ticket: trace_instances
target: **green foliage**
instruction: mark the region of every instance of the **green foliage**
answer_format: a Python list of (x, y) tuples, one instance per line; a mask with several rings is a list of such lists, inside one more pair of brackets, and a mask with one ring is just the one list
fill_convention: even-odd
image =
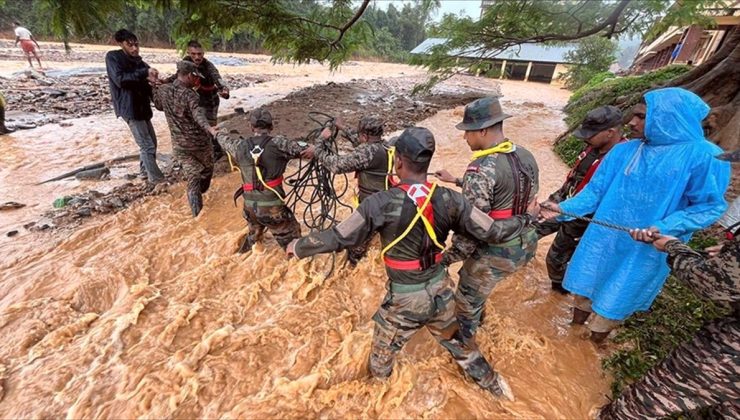
[(568, 70), (563, 76), (566, 87), (570, 89), (577, 89), (585, 85), (596, 76), (606, 71), (616, 58), (617, 46), (616, 42), (612, 40), (600, 37), (588, 37), (580, 41), (577, 49), (566, 53), (565, 58), (568, 63), (572, 63)]
[[(478, 20), (449, 14), (444, 16), (440, 23), (431, 27), (428, 32), (436, 37), (445, 38), (449, 41), (425, 57), (414, 58), (414, 64), (422, 66), (435, 73), (436, 79), (440, 80), (457, 72), (457, 58), (463, 55), (493, 56), (513, 46), (530, 43), (561, 44), (587, 38), (612, 38), (619, 34), (640, 35), (651, 29), (655, 30), (675, 24), (704, 23), (707, 19), (700, 15), (704, 7), (727, 6), (732, 0), (688, 0), (677, 2), (670, 0), (620, 0), (610, 1), (572, 0), (548, 1), (534, 0), (495, 1)], [(588, 74), (581, 79), (588, 80)]]
[(612, 392), (615, 398), (625, 386), (641, 378), (647, 371), (665, 358), (669, 352), (681, 344), (690, 340), (699, 328), (708, 321), (724, 314), (723, 310), (707, 300), (703, 300), (681, 284), (673, 277), (669, 277), (663, 289), (648, 312), (637, 313), (628, 319), (613, 340), (623, 344), (621, 348), (602, 361), (603, 368), (613, 374)]
[(556, 144), (554, 148), (555, 153), (570, 167), (574, 165), (579, 155), (585, 146), (585, 143), (581, 140), (571, 135), (569, 135), (566, 139)]

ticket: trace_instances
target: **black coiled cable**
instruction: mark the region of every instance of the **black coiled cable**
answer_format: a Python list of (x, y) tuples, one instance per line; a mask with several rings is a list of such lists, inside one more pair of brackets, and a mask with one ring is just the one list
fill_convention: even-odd
[[(348, 178), (346, 174), (338, 175), (344, 177), (344, 185), (339, 192), (335, 188), (335, 179), (337, 175), (333, 174), (314, 159), (307, 162), (300, 159), (298, 171), (286, 177), (287, 184), (292, 186), (292, 190), (288, 193), (285, 201), (287, 206), (296, 214), (298, 202), (305, 204), (302, 217), (304, 223), (310, 230), (325, 230), (340, 222), (337, 218), (337, 211), (342, 207), (352, 209), (352, 207), (340, 201), (349, 189)], [(336, 143), (337, 131), (332, 129), (332, 136), (328, 139), (323, 139), (320, 135), (324, 128), (328, 127), (333, 128), (334, 118), (329, 115), (318, 112), (309, 112), (309, 118), (320, 126), (309, 133), (306, 140), (314, 144), (322, 141), (331, 154), (338, 154), (338, 148)], [(326, 121), (320, 121), (318, 117), (325, 117)]]

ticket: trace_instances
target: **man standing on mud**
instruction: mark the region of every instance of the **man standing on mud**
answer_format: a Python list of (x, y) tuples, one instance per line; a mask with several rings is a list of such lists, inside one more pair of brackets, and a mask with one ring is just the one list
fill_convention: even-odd
[(192, 62), (180, 61), (177, 65), (177, 79), (172, 83), (156, 87), (154, 93), (154, 104), (158, 110), (164, 111), (171, 133), (173, 149), (173, 157), (181, 164), (184, 175), (188, 182), (187, 191), (187, 196), (193, 217), (197, 216), (203, 208), (202, 195), (209, 189), (213, 171), (213, 154), (211, 138), (217, 134), (217, 129), (211, 126), (206, 118), (203, 109), (198, 106), (198, 96), (192, 89), (200, 75)]
[[(525, 214), (528, 204), (534, 201), (539, 187), (539, 173), (537, 164), (532, 154), (524, 148), (511, 142), (503, 133), (503, 121), (511, 116), (503, 113), (497, 97), (486, 97), (466, 105), (463, 121), (455, 127), (464, 131), (464, 138), (473, 152), (473, 157), (462, 179), (456, 178), (444, 170), (438, 172), (437, 176), (440, 180), (461, 186), (463, 194), (470, 204), (497, 220)], [(443, 264), (448, 265), (464, 260), (455, 297), (457, 316), (465, 338), (473, 337), (480, 323), (483, 310), (487, 299), (498, 282), (529, 262), (534, 257), (537, 246), (537, 236), (533, 226), (509, 236), (504, 236), (494, 244), (484, 243), (463, 235), (454, 235), (451, 249), (445, 253)]]
[(280, 246), (285, 249), (291, 240), (300, 237), (301, 230), (294, 214), (284, 203), (285, 193), (283, 186), (283, 176), (289, 160), (301, 157), (312, 158), (312, 154), (297, 143), (282, 136), (272, 136), (273, 120), (269, 111), (261, 107), (250, 112), (250, 123), (254, 136), (244, 139), (239, 137), (233, 138), (229, 133), (218, 133), (217, 139), (223, 150), (236, 160), (242, 177), (243, 184), (234, 195), (235, 200), (241, 195), (244, 201), (243, 214), (249, 225), (249, 232), (238, 252), (243, 253), (248, 252), (254, 244), (262, 239), (265, 229), (269, 229)]
[[(217, 122), (218, 110), (220, 101), (219, 96), (225, 99), (229, 99), (229, 89), (214, 64), (204, 57), (204, 51), (202, 46), (197, 40), (191, 40), (187, 45), (187, 56), (182, 59), (194, 63), (198, 71), (201, 76), (196, 83), (194, 87), (199, 97), (199, 105), (205, 112), (205, 114), (211, 126), (216, 126)], [(214, 154), (214, 161), (218, 160), (224, 155), (222, 150), (215, 138), (212, 139)], [(172, 82), (176, 79), (177, 75), (173, 75), (164, 81), (168, 83)]]
[[(592, 177), (602, 160), (613, 146), (622, 141), (622, 112), (614, 106), (602, 106), (589, 112), (579, 128), (574, 131), (573, 135), (587, 144), (586, 148), (582, 151), (562, 186), (548, 197), (551, 202), (559, 203), (572, 197), (583, 189)], [(562, 285), (568, 263), (573, 255), (580, 239), (588, 226), (588, 222), (581, 220), (576, 220), (561, 222), (554, 220), (536, 224), (536, 228), (540, 239), (553, 233), (558, 232), (546, 256), (546, 266), (553, 290), (563, 294), (569, 293)]]
[(15, 45), (17, 45), (20, 41), (21, 48), (29, 63), (29, 67), (33, 68), (31, 56), (32, 54), (37, 60), (39, 69), (43, 69), (37, 51), (40, 47), (30, 31), (24, 27), (21, 26), (19, 22), (14, 22), (14, 31), (16, 36)]
[(454, 312), (453, 301), (454, 287), (445, 267), (441, 264), (445, 241), (450, 231), (470, 235), (480, 241), (499, 242), (504, 238), (520, 236), (525, 230), (530, 230), (532, 217), (538, 212), (536, 201), (520, 215), (496, 221), (469, 204), (461, 194), (428, 182), (426, 174), (435, 149), (433, 134), (425, 128), (413, 127), (405, 130), (397, 140), (393, 165), (401, 183), (386, 191), (379, 192), (365, 199), (349, 218), (335, 227), (292, 242), (287, 249), (289, 254), (302, 258), (321, 253), (327, 253), (362, 244), (376, 231), (380, 233), (383, 259), (389, 279), (387, 284), (388, 292), (381, 306), (373, 317), (375, 328), (369, 362), (371, 375), (386, 379), (391, 374), (397, 354), (418, 330), (426, 326), (434, 338), (449, 351), (459, 365), (476, 383), (496, 396), (512, 399), (511, 390), (500, 374), (496, 373), (478, 349), (474, 339), (463, 339)]
[(149, 67), (142, 59), (139, 54), (139, 44), (137, 36), (124, 28), (114, 33), (114, 39), (121, 46), (121, 50), (109, 51), (106, 55), (106, 67), (114, 110), (117, 117), (121, 117), (128, 125), (140, 150), (140, 175), (146, 177), (151, 184), (161, 182), (164, 177), (156, 161), (157, 137), (151, 122), (152, 114), (150, 102), (152, 94), (151, 84), (156, 82), (158, 75), (157, 70)]
[[(357, 198), (358, 204), (374, 193), (387, 190), (390, 185), (389, 172), (389, 153), (382, 140), (383, 130), (383, 122), (379, 117), (369, 116), (361, 119), (358, 125), (357, 133), (349, 133), (350, 140), (356, 147), (351, 153), (344, 155), (334, 154), (324, 142), (319, 142), (315, 149), (315, 158), (332, 173), (338, 174), (354, 172), (357, 180), (358, 193)], [(364, 243), (357, 247), (348, 248), (347, 255), (349, 263), (354, 267), (367, 252), (370, 240)], [(338, 129), (343, 130), (342, 122), (338, 120), (334, 123)], [(328, 138), (329, 133), (325, 131), (322, 135)]]

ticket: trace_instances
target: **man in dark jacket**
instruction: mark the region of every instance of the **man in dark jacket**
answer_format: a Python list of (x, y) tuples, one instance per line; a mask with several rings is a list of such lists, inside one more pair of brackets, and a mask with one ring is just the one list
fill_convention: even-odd
[(125, 29), (121, 29), (114, 34), (115, 41), (121, 46), (120, 50), (109, 51), (106, 55), (106, 66), (113, 105), (116, 116), (122, 118), (128, 125), (140, 150), (140, 174), (147, 177), (149, 182), (154, 183), (160, 182), (164, 177), (156, 162), (156, 155), (157, 141), (155, 132), (151, 123), (152, 113), (150, 102), (152, 91), (150, 84), (156, 81), (158, 74), (157, 70), (149, 67), (139, 55), (139, 43), (136, 35)]

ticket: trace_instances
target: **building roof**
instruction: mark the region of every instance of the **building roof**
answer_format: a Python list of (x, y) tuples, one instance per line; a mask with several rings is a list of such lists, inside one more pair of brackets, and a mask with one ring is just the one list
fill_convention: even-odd
[[(504, 59), (508, 60), (544, 62), (555, 63), (566, 63), (565, 54), (576, 49), (576, 45), (560, 46), (553, 46), (538, 44), (524, 44), (519, 46), (509, 48), (498, 54), (491, 55), (474, 51), (464, 52), (452, 51), (451, 55), (473, 58)], [(411, 51), (412, 54), (426, 54), (432, 47), (443, 44), (448, 40), (444, 38), (428, 38)]]

